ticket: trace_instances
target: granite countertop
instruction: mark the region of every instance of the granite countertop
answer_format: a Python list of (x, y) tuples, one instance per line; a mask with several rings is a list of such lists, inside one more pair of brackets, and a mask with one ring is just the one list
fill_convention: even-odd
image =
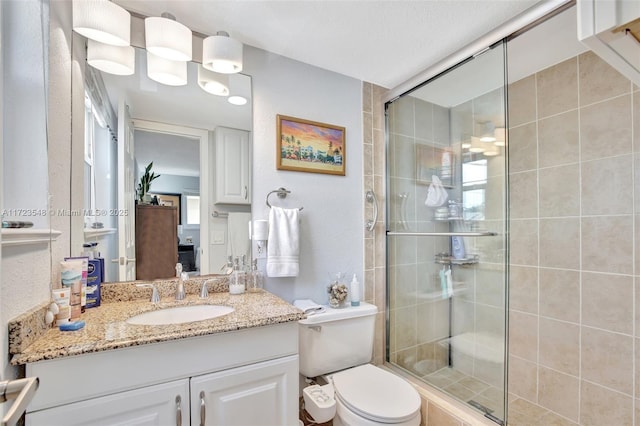
[[(10, 364), (17, 365), (70, 356), (205, 335), (294, 321), (306, 318), (303, 312), (276, 296), (263, 290), (236, 295), (231, 295), (227, 292), (218, 292), (210, 293), (208, 298), (202, 299), (196, 294), (187, 294), (186, 300), (178, 301), (169, 296), (163, 297), (158, 305), (152, 304), (148, 298), (133, 300), (121, 300), (104, 303), (99, 307), (87, 309), (81, 318), (86, 324), (84, 328), (76, 331), (60, 331), (57, 327), (44, 329), (39, 337), (29, 340), (20, 336), (28, 335), (33, 324), (20, 317), (9, 324), (10, 332), (10, 352), (14, 355)], [(165, 325), (132, 325), (125, 322), (130, 317), (150, 311), (164, 308), (200, 304), (208, 304), (229, 306), (235, 308), (232, 313), (212, 319), (181, 324)], [(41, 308), (33, 312), (29, 318), (42, 317)]]

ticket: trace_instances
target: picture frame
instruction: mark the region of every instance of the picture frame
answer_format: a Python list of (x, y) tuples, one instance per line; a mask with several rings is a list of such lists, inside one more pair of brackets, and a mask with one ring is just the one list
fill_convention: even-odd
[(277, 114), (276, 154), (278, 170), (285, 170), (346, 176), (346, 148), (345, 127)]
[(180, 225), (182, 224), (181, 220), (182, 216), (181, 204), (181, 200), (182, 194), (178, 193), (150, 193), (152, 199), (155, 195), (158, 200), (158, 205), (163, 206), (173, 206), (177, 207), (178, 219), (178, 224)]
[(415, 147), (416, 151), (415, 155), (416, 163), (416, 184), (429, 185), (432, 183), (432, 176), (437, 176), (440, 180), (445, 188), (453, 188), (455, 185), (455, 165), (456, 159), (454, 154), (451, 149), (429, 145), (417, 144)]

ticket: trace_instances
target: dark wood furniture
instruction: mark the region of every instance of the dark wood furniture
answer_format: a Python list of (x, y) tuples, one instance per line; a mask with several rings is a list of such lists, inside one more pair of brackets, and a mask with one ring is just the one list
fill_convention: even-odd
[(178, 217), (178, 211), (177, 207), (149, 205), (136, 205), (136, 239), (135, 243), (136, 253), (136, 280), (148, 280), (175, 277), (176, 273), (175, 267), (178, 260), (178, 239), (177, 235)]

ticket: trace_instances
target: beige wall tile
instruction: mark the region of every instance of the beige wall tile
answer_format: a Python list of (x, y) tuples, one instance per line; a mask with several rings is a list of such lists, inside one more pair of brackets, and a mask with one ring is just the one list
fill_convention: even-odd
[(633, 334), (634, 285), (632, 276), (600, 274), (583, 272), (582, 277), (582, 324), (627, 334)]
[(540, 418), (540, 422), (546, 426), (574, 426), (578, 424), (571, 421), (552, 412), (548, 413)]
[(539, 170), (540, 212), (540, 217), (551, 217), (576, 216), (580, 214), (580, 172), (578, 163), (569, 165), (541, 169)]
[(534, 315), (510, 311), (509, 316), (509, 350), (510, 354), (532, 362), (537, 362), (538, 344), (538, 317)]
[[(636, 338), (635, 341), (634, 367), (635, 375), (635, 395), (640, 397), (640, 350), (638, 350), (640, 343), (640, 339)], [(637, 404), (637, 399), (636, 402), (636, 411), (640, 408)], [(637, 419), (640, 420), (640, 418)]]
[(429, 400), (428, 407), (428, 419), (427, 426), (462, 426), (462, 422), (457, 418), (453, 416), (443, 409), (434, 403)]
[(579, 72), (580, 100), (580, 105), (586, 105), (631, 92), (631, 84), (629, 80), (608, 64), (592, 51), (588, 51), (578, 56)]
[(510, 173), (532, 170), (537, 168), (537, 131), (536, 122), (509, 128), (509, 169)]
[(373, 110), (373, 88), (371, 83), (367, 82), (362, 82), (363, 96), (363, 112), (367, 112), (371, 113)]
[(633, 421), (633, 403), (632, 398), (583, 380), (581, 384), (580, 419), (580, 424), (585, 426), (624, 425), (632, 425)]
[(538, 266), (538, 220), (532, 219), (526, 219), (524, 220), (510, 220), (510, 262), (515, 265)]
[(632, 139), (631, 95), (625, 95), (585, 107), (580, 109), (580, 138), (581, 160), (584, 161), (632, 153)]
[(539, 318), (539, 363), (547, 367), (575, 376), (579, 376), (580, 350), (580, 328), (578, 325), (545, 318)]
[(509, 120), (511, 126), (516, 126), (536, 120), (535, 74), (515, 82), (509, 85), (508, 90)]
[(633, 96), (633, 124), (634, 152), (640, 152), (640, 91), (634, 91)]
[(540, 304), (540, 315), (566, 321), (579, 322), (580, 318), (580, 272), (567, 270), (539, 268)]
[(511, 266), (510, 270), (509, 287), (509, 305), (510, 309), (521, 311), (534, 314), (538, 313), (538, 268), (533, 267), (515, 266)]
[(538, 403), (542, 406), (559, 414), (573, 421), (578, 421), (579, 399), (579, 381), (577, 377), (561, 373), (547, 368), (541, 367), (539, 370), (539, 382)]
[(415, 102), (415, 137), (431, 142), (434, 142), (433, 131), (434, 122), (433, 119), (433, 104), (422, 100), (416, 99)]
[[(634, 213), (636, 214), (640, 213), (640, 153), (635, 153), (633, 157), (634, 165), (633, 163), (634, 173), (634, 178), (633, 180), (635, 205), (634, 206)], [(638, 132), (640, 132), (640, 125), (638, 128)], [(640, 148), (640, 145), (637, 147)], [(638, 119), (640, 120), (640, 116)]]
[(536, 170), (519, 173), (513, 173), (509, 175), (509, 196), (510, 218), (532, 218), (538, 216), (538, 175)]
[(633, 362), (633, 337), (595, 329), (583, 326), (581, 332), (581, 378), (596, 383), (629, 395), (633, 393), (633, 375), (629, 373)]
[(437, 105), (433, 105), (433, 138), (436, 143), (449, 145), (451, 140), (450, 129), (450, 120), (449, 109)]
[(578, 90), (577, 67), (577, 58), (572, 58), (548, 68), (536, 74), (537, 82), (538, 117), (543, 118), (570, 110), (578, 107)]
[(405, 96), (400, 98), (394, 102), (390, 104), (389, 111), (391, 114), (392, 120), (390, 120), (390, 130), (392, 133), (399, 134), (409, 137), (414, 137), (415, 135), (414, 111), (415, 99), (409, 96)]
[(509, 392), (533, 402), (537, 402), (538, 374), (538, 367), (536, 363), (524, 360), (514, 356), (510, 356), (508, 368), (509, 386)]
[(583, 217), (582, 222), (582, 266), (584, 270), (628, 274), (633, 274), (633, 216), (602, 216), (600, 217)]
[[(635, 333), (636, 337), (640, 337), (640, 276), (634, 277), (635, 297)], [(640, 346), (637, 346), (638, 350), (638, 353), (640, 353)], [(640, 392), (638, 394), (640, 397)]]
[(571, 110), (571, 111), (540, 120), (538, 124), (539, 163), (541, 167), (549, 167), (578, 162), (579, 158), (579, 138), (578, 133), (579, 127), (578, 114), (578, 110)]
[(540, 266), (568, 269), (579, 269), (580, 265), (579, 252), (580, 254), (580, 222), (579, 218), (565, 218), (561, 219), (540, 219)]
[(581, 186), (582, 210), (583, 215), (630, 214), (633, 209), (633, 200), (629, 190), (633, 184), (633, 173), (632, 154), (585, 162), (581, 164), (581, 169), (582, 182)]
[(405, 349), (416, 345), (417, 341), (416, 324), (416, 318), (417, 316), (416, 305), (397, 309), (395, 313), (395, 323), (391, 325), (395, 328), (396, 344), (396, 349), (399, 350)]

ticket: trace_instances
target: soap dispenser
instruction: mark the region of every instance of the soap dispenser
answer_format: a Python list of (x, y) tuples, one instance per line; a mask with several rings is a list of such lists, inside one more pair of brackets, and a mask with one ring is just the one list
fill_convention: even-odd
[(239, 258), (235, 258), (234, 264), (233, 271), (230, 277), (229, 288), (229, 293), (235, 295), (241, 294), (245, 293), (245, 288), (246, 273), (240, 267)]

